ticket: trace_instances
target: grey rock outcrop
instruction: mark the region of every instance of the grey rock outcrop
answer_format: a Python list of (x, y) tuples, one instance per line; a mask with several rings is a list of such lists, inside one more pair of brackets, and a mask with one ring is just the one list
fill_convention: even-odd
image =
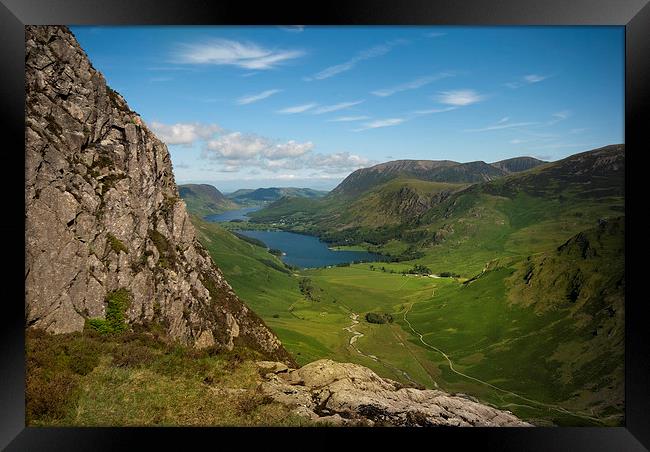
[(292, 407), (295, 413), (305, 416), (316, 422), (343, 425), (441, 426), (527, 427), (532, 425), (519, 419), (511, 413), (482, 404), (466, 396), (454, 395), (438, 390), (424, 390), (404, 387), (397, 382), (382, 378), (366, 367), (349, 363), (338, 363), (324, 358), (294, 370), (267, 362), (257, 363), (264, 379), (260, 387), (263, 393), (276, 401)]
[(127, 324), (159, 324), (172, 337), (186, 344), (201, 347), (214, 345), (230, 348), (237, 344), (247, 345), (277, 360), (293, 362), (275, 335), (238, 298), (198, 241), (175, 183), (169, 152), (119, 94), (107, 86), (102, 74), (96, 71), (70, 31), (62, 26), (26, 26), (26, 187), (26, 258), (25, 269), (27, 326), (62, 333), (82, 330), (87, 319), (105, 317), (107, 296), (113, 291), (127, 289), (130, 303), (125, 313)]

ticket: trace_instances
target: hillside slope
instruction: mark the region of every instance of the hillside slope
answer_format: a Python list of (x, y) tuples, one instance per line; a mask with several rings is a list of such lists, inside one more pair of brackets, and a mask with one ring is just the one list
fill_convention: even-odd
[(598, 218), (621, 214), (624, 204), (624, 145), (614, 145), (574, 155), (561, 160), (475, 184), (454, 184), (395, 178), (381, 184), (351, 199), (330, 195), (319, 201), (283, 199), (251, 215), (253, 222), (272, 223), (290, 230), (314, 234), (336, 245), (362, 244), (375, 251), (401, 259), (421, 258), (421, 263), (434, 265), (436, 271), (450, 271), (452, 266), (468, 277), (480, 271), (486, 262), (498, 255), (520, 255), (549, 249), (576, 233), (593, 225)]
[[(279, 222), (297, 231), (315, 234), (337, 243), (346, 244), (337, 239), (337, 231), (345, 231), (345, 241), (359, 242), (365, 239), (373, 244), (384, 238), (397, 233), (393, 229), (377, 234), (372, 233), (373, 228), (400, 225), (414, 220), (430, 208), (446, 199), (449, 195), (471, 184), (495, 180), (516, 172), (521, 172), (535, 167), (545, 162), (529, 157), (520, 157), (489, 164), (482, 161), (462, 163), (446, 160), (439, 161), (419, 160), (401, 160), (388, 162), (354, 171), (324, 198), (312, 202), (300, 199), (283, 198), (261, 210), (250, 215), (254, 222)], [(359, 229), (349, 238), (350, 229)]]
[(490, 164), (493, 166), (509, 173), (514, 173), (528, 170), (541, 165), (548, 163), (547, 162), (531, 157), (517, 157), (508, 159), (492, 163)]
[(208, 215), (221, 213), (226, 210), (235, 209), (238, 205), (224, 196), (221, 192), (212, 185), (204, 184), (185, 184), (178, 187), (179, 194), (185, 203), (189, 213), (203, 217)]
[(121, 330), (136, 325), (157, 325), (171, 337), (183, 343), (200, 347), (215, 346), (229, 348), (244, 344), (280, 360), (293, 361), (277, 338), (254, 313), (241, 302), (196, 237), (184, 205), (180, 200), (167, 148), (129, 107), (120, 95), (107, 86), (103, 76), (95, 70), (72, 34), (65, 26), (27, 26), (26, 31), (26, 253), (25, 272), (26, 294), (26, 326), (54, 333), (69, 333), (90, 327), (105, 330)]

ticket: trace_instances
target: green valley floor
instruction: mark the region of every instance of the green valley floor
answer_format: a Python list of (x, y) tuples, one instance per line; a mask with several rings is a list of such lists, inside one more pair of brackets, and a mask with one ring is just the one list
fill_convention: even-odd
[[(239, 239), (220, 227), (194, 218), (200, 238), (239, 296), (263, 318), (301, 365), (323, 358), (356, 363), (369, 367), (382, 376), (408, 384), (466, 394), (493, 406), (512, 411), (515, 415), (536, 425), (620, 425), (622, 421), (623, 360), (615, 339), (592, 347), (593, 332), (602, 323), (598, 307), (590, 318), (576, 314), (574, 307), (557, 307), (541, 310), (510, 300), (509, 293), (516, 293), (523, 264), (519, 259), (487, 263), (476, 278), (401, 274), (412, 262), (363, 264), (308, 270), (289, 270), (263, 248)], [(392, 321), (381, 324), (365, 321), (368, 312), (390, 315)], [(614, 320), (609, 320), (610, 336), (622, 334)], [(550, 252), (548, 259), (561, 259)]]

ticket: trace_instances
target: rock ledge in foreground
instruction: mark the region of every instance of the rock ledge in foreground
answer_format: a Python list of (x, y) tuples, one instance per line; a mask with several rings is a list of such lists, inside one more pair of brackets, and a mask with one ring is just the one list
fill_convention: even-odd
[(339, 363), (324, 358), (297, 369), (289, 369), (281, 363), (259, 362), (258, 366), (264, 375), (261, 390), (276, 401), (292, 407), (296, 413), (308, 417), (313, 421), (341, 425), (443, 426), (527, 427), (532, 425), (519, 419), (511, 413), (478, 403), (463, 397), (451, 395), (439, 390), (422, 390), (404, 387), (397, 382), (382, 378), (366, 367), (350, 363)]

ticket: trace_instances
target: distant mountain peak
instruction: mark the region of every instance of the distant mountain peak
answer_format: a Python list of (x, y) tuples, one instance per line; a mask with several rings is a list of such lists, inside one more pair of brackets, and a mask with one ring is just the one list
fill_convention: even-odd
[(325, 196), (326, 192), (308, 188), (286, 187), (267, 187), (269, 188), (245, 189), (241, 189), (227, 195), (228, 198), (236, 202), (252, 203), (273, 202), (285, 197), (318, 198)]
[(514, 173), (528, 170), (541, 165), (548, 163), (548, 162), (533, 157), (525, 156), (520, 157), (516, 157), (495, 162), (490, 164), (493, 166), (509, 173)]
[(352, 173), (347, 177), (331, 192), (331, 196), (340, 196), (355, 197), (374, 187), (393, 179), (403, 177), (435, 182), (458, 183), (472, 183), (485, 181), (506, 175), (507, 171), (480, 161), (461, 163), (449, 160), (396, 160), (357, 170)]

